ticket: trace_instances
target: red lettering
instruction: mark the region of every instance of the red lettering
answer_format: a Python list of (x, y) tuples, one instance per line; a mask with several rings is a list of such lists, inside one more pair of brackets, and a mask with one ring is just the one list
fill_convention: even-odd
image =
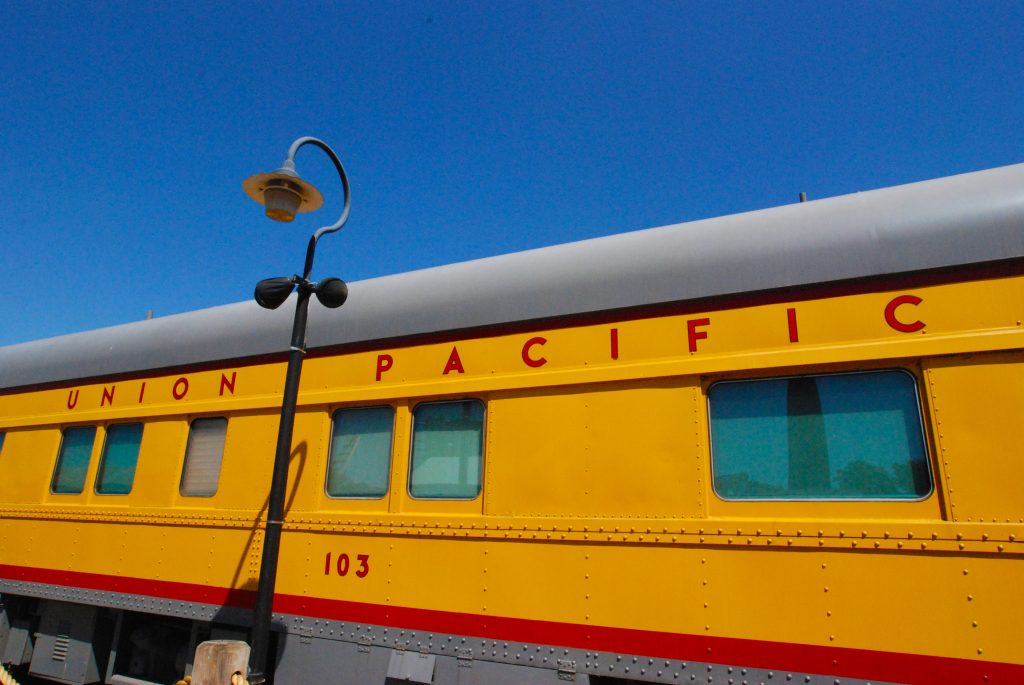
[(380, 382), (383, 373), (391, 369), (393, 365), (393, 357), (388, 354), (381, 354), (377, 356), (376, 375), (376, 381)]
[(689, 350), (692, 354), (697, 351), (697, 340), (705, 339), (709, 336), (706, 331), (698, 331), (696, 326), (707, 326), (711, 323), (709, 318), (701, 318), (699, 319), (692, 319), (687, 321), (688, 342)]
[(175, 400), (181, 400), (188, 393), (189, 387), (189, 383), (187, 378), (181, 376), (174, 384), (172, 390), (172, 394)]
[(612, 360), (617, 360), (619, 356), (618, 335), (618, 328), (610, 328), (610, 355)]
[(910, 323), (905, 323), (896, 318), (896, 309), (905, 304), (917, 306), (924, 300), (914, 295), (901, 295), (891, 300), (886, 306), (884, 312), (886, 323), (896, 331), (908, 333), (915, 332), (924, 328), (925, 324), (921, 320), (916, 320)]
[[(339, 553), (335, 562), (332, 565), (332, 553), (327, 551), (325, 558), (324, 575), (330, 575), (335, 572), (338, 576), (346, 577), (351, 568), (351, 557), (346, 553)], [(368, 554), (358, 554), (356, 557), (359, 564), (354, 574), (360, 578), (366, 577), (370, 571)]]
[(78, 389), (73, 390), (69, 390), (69, 393), (67, 403), (67, 407), (70, 411), (70, 409), (74, 409), (77, 404), (78, 399), (80, 390)]
[(789, 336), (789, 342), (794, 343), (799, 341), (796, 313), (795, 308), (788, 308), (787, 313)]
[(226, 388), (233, 396), (234, 395), (237, 372), (232, 372), (230, 382), (225, 374), (222, 374), (220, 385), (219, 394), (222, 397)]
[(112, 405), (114, 397), (116, 386), (111, 386), (109, 389), (105, 387), (103, 388), (101, 400), (101, 407), (108, 403)]
[(138, 400), (138, 403), (142, 403), (146, 386), (146, 382), (142, 382), (140, 389)]
[(360, 564), (360, 568), (356, 571), (356, 575), (361, 578), (365, 577), (369, 572), (369, 565), (368, 563), (369, 555), (365, 554), (360, 554), (356, 556)]
[(534, 346), (546, 344), (546, 339), (542, 337), (535, 337), (528, 340), (524, 345), (522, 349), (522, 361), (528, 366), (535, 368), (542, 366), (547, 363), (547, 359), (543, 357), (533, 358), (530, 355), (530, 351)]
[(464, 373), (464, 368), (460, 358), (456, 347), (453, 347), (442, 375), (447, 375), (452, 371), (456, 371), (461, 374)]

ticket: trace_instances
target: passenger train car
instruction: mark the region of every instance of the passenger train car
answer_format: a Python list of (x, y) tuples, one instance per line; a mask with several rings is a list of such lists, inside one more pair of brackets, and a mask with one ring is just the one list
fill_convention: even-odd
[[(294, 440), (274, 616), (277, 683), (496, 685), (559, 683), (1024, 683), (1024, 164), (920, 183), (636, 232), (353, 283), (346, 307), (331, 311), (313, 304)], [(64, 683), (172, 683), (186, 671), (198, 640), (245, 636), (256, 584), (291, 320), (289, 305), (272, 313), (244, 303), (0, 348), (0, 659), (17, 675)]]

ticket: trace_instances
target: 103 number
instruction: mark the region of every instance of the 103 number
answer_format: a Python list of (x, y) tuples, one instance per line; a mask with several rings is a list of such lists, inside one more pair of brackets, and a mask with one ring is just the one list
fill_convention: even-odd
[(336, 558), (333, 558), (332, 552), (327, 552), (325, 557), (324, 574), (329, 576), (333, 573), (343, 577), (348, 575), (351, 569), (355, 576), (361, 578), (366, 577), (370, 570), (368, 554), (357, 554), (354, 561), (345, 553), (338, 554)]

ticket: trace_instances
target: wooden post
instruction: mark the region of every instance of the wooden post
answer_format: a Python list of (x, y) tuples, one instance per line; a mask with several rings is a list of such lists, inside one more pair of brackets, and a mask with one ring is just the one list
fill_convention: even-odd
[[(201, 643), (196, 650), (192, 676), (192, 685), (239, 685), (239, 680), (243, 680), (247, 676), (250, 647), (246, 642), (229, 640), (212, 640)], [(241, 678), (232, 678), (239, 673)]]

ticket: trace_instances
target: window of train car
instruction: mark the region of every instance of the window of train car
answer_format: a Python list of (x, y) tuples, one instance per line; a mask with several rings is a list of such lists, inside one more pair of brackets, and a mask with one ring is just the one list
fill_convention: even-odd
[(413, 414), (411, 469), (408, 492), (413, 498), (436, 499), (474, 499), (481, 493), (481, 484), (484, 420), (484, 404), (479, 399), (423, 403), (415, 407)]
[(738, 381), (724, 381), (713, 384), (708, 391), (714, 491), (725, 500), (919, 500), (928, 496), (932, 488), (915, 376), (903, 370), (878, 371)]
[(127, 423), (125, 424), (114, 424), (107, 427), (100, 463), (96, 478), (95, 490), (97, 494), (110, 495), (124, 495), (130, 493), (133, 483), (142, 439), (143, 423)]
[(79, 494), (83, 491), (96, 432), (96, 426), (74, 426), (64, 428), (51, 484), (51, 492), (57, 494)]
[(326, 482), (326, 492), (328, 496), (336, 498), (378, 499), (384, 497), (388, 491), (395, 410), (389, 406), (338, 409), (333, 415), (331, 442)]
[(226, 439), (227, 419), (222, 417), (194, 419), (191, 423), (179, 491), (184, 496), (210, 497), (217, 493)]
[(5, 435), (5, 432), (1, 431), (0, 432), (0, 454), (2, 454), (3, 447)]

